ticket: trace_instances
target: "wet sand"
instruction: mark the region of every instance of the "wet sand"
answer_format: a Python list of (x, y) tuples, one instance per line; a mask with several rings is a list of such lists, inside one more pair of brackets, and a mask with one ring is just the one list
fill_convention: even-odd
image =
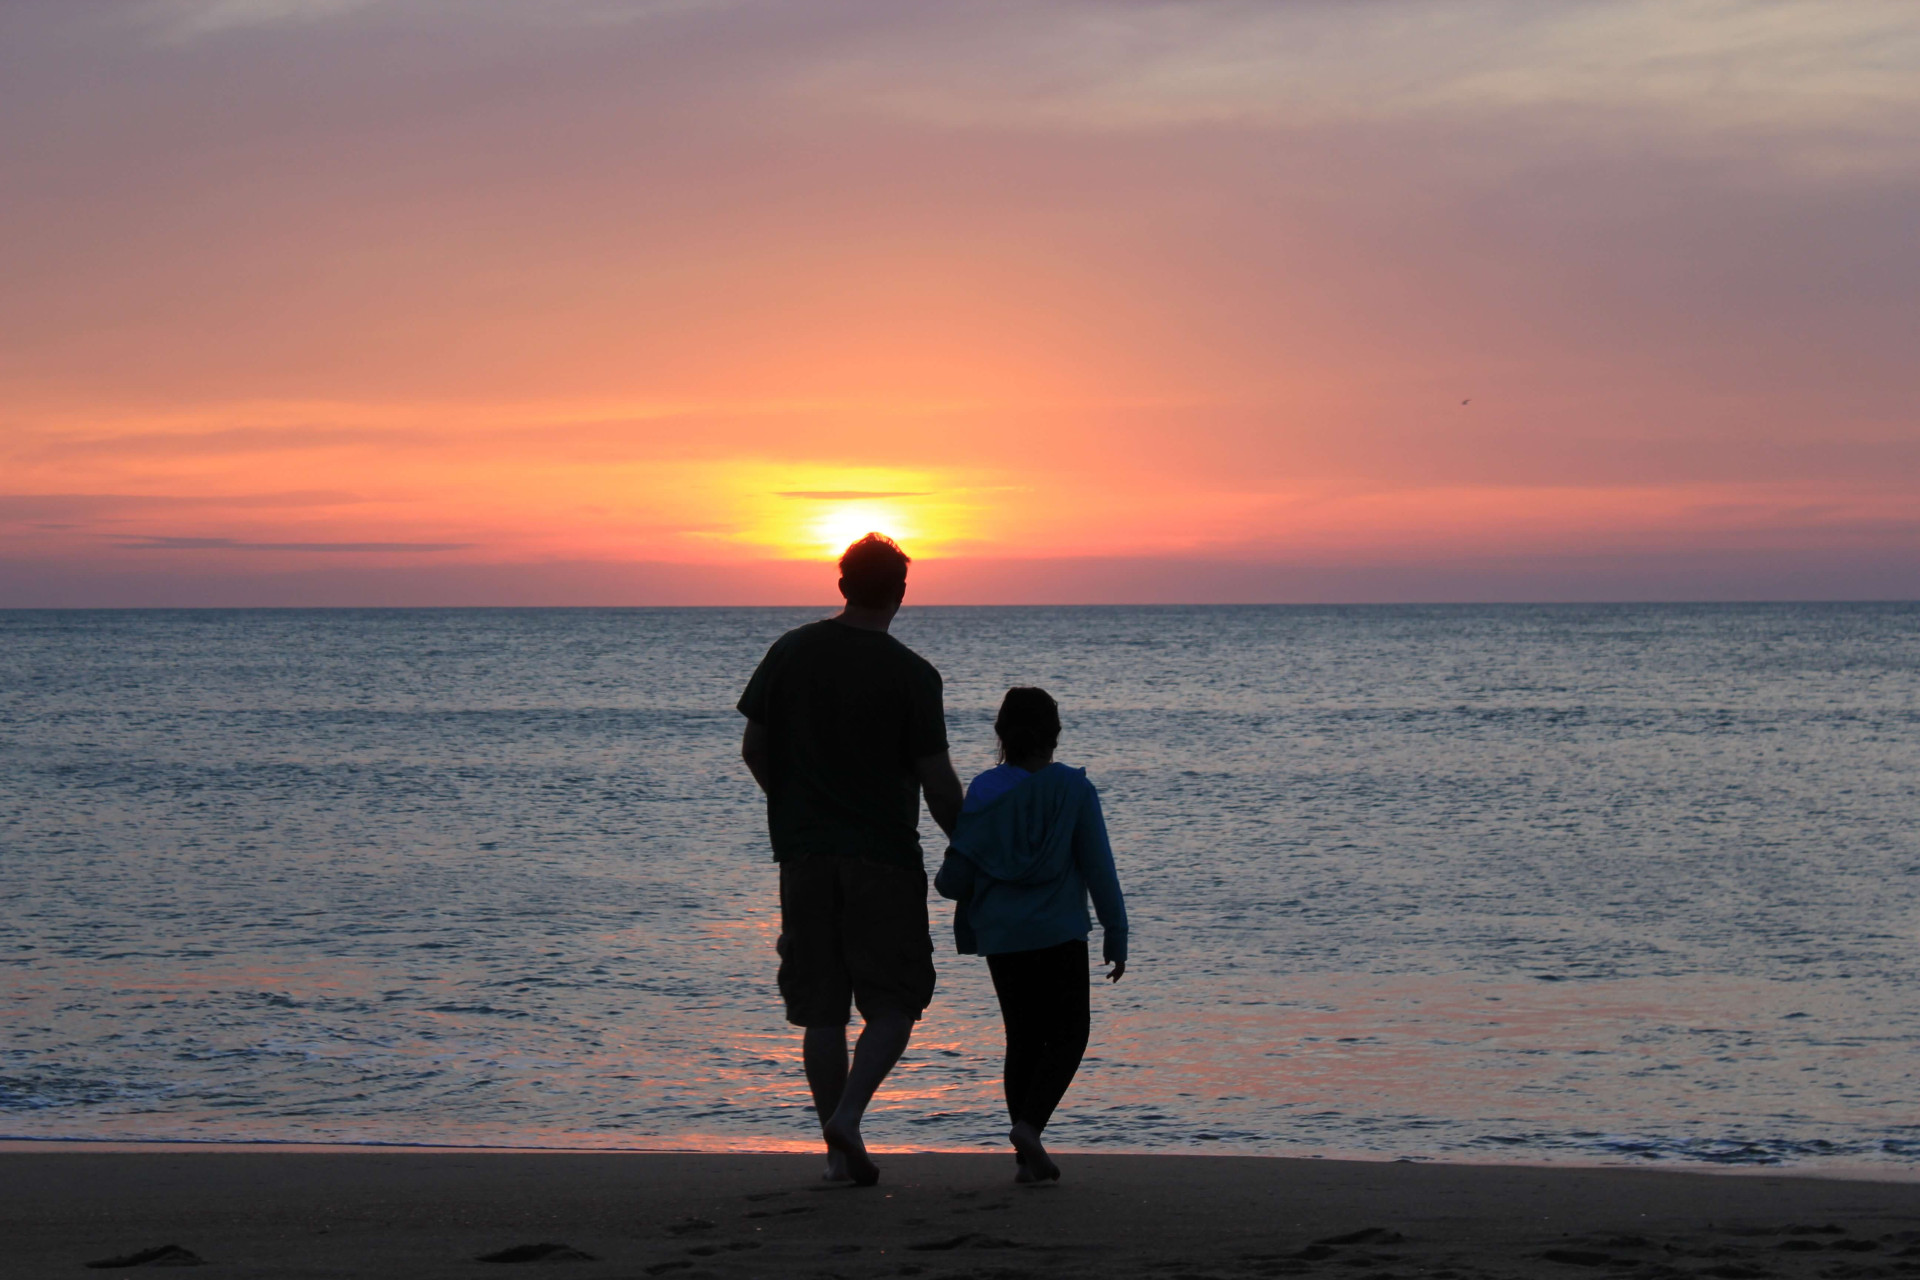
[[(817, 1158), (788, 1155), (485, 1152), (418, 1150), (105, 1150), (74, 1144), (0, 1150), (0, 1276), (83, 1275), (82, 1264), (174, 1244), (208, 1263), (202, 1274), (265, 1277), (546, 1275), (727, 1280), (736, 1277), (921, 1277), (925, 1280), (1138, 1276), (1217, 1280), (1278, 1276), (1379, 1277), (1819, 1277), (1920, 1276), (1920, 1184), (1785, 1176), (1187, 1156), (1063, 1156), (1066, 1179), (1055, 1187), (1015, 1187), (1009, 1157), (945, 1154), (881, 1156), (883, 1183), (870, 1191), (820, 1185)], [(501, 1253), (528, 1261), (477, 1261)]]

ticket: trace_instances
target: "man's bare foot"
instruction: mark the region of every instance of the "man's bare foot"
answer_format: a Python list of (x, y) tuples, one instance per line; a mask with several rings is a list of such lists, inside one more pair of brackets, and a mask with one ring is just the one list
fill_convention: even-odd
[(1009, 1134), (1010, 1142), (1024, 1159), (1020, 1171), (1016, 1176), (1016, 1182), (1029, 1183), (1060, 1180), (1060, 1170), (1050, 1157), (1041, 1141), (1039, 1132), (1025, 1121), (1015, 1123)]
[(869, 1158), (863, 1141), (857, 1129), (843, 1127), (836, 1121), (830, 1121), (822, 1126), (822, 1133), (829, 1150), (829, 1160), (836, 1156), (841, 1159), (848, 1178), (857, 1186), (873, 1186), (879, 1181), (879, 1169)]
[(825, 1171), (822, 1175), (822, 1180), (828, 1182), (846, 1182), (852, 1180), (847, 1168), (847, 1163), (842, 1153), (830, 1149), (827, 1155)]

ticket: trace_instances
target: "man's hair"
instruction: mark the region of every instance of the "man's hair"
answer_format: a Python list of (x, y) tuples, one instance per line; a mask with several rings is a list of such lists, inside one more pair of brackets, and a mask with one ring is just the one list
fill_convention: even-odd
[(1005, 696), (994, 723), (994, 729), (1000, 741), (1002, 759), (1026, 758), (1051, 752), (1057, 745), (1061, 730), (1057, 703), (1045, 690), (1035, 687), (1013, 687)]
[(893, 540), (877, 532), (868, 534), (848, 547), (839, 561), (841, 593), (850, 604), (863, 607), (882, 608), (899, 603), (903, 598), (910, 559)]

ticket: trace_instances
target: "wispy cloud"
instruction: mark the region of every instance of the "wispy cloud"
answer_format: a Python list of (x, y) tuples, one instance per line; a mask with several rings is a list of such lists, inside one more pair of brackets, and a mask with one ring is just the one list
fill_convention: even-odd
[(777, 491), (776, 496), (794, 499), (825, 500), (857, 500), (931, 496), (931, 491), (836, 490)]
[(143, 535), (136, 539), (117, 543), (120, 549), (170, 551), (246, 551), (346, 553), (403, 552), (418, 553), (445, 552), (471, 549), (473, 543), (389, 542), (250, 542), (218, 537), (188, 537)]
[(196, 509), (290, 509), (349, 505), (364, 501), (357, 495), (341, 491), (310, 490), (284, 492), (229, 495), (152, 495), (100, 493), (0, 494), (0, 522), (94, 520), (109, 519), (157, 510)]
[(176, 39), (185, 39), (245, 28), (322, 21), (372, 7), (380, 0), (157, 0), (147, 10), (168, 35)]
[(203, 430), (142, 431), (93, 436), (83, 435), (42, 436), (37, 442), (14, 448), (15, 456), (36, 460), (93, 455), (163, 458), (260, 454), (350, 448), (372, 445), (389, 449), (414, 445), (431, 447), (445, 443), (447, 433), (380, 427), (299, 425), (291, 426), (243, 426)]
[(1331, 122), (1554, 108), (1677, 110), (1675, 124), (1713, 129), (1744, 124), (1794, 128), (1893, 122), (1920, 102), (1920, 28), (1906, 0), (1868, 0), (1838, 6), (1790, 0), (1572, 0), (1467, 0), (1447, 4), (1203, 1), (1192, 3), (1066, 3), (1018, 7), (965, 4), (896, 11), (804, 64), (803, 81), (813, 91), (868, 108), (960, 126), (1125, 130), (1221, 121), (1295, 128)]
[(667, 18), (714, 75), (735, 83), (896, 118), (999, 128), (1128, 130), (1210, 122), (1264, 123), (1293, 128), (1332, 121), (1560, 107), (1673, 111), (1688, 125), (1790, 125), (1796, 129), (1887, 118), (1920, 103), (1920, 31), (1909, 0), (1556, 0), (1370, 0), (1060, 0), (1024, 5), (985, 0), (919, 5), (863, 0), (797, 5), (788, 0), (149, 0), (146, 10), (176, 40), (250, 29), (395, 19), (454, 32), (630, 27)]
[(602, 26), (628, 24), (655, 18), (743, 7), (749, 0), (149, 0), (145, 11), (168, 37), (177, 40), (214, 36), (243, 29), (311, 24), (345, 18), (364, 11), (387, 11), (451, 19), (496, 19), (527, 24)]

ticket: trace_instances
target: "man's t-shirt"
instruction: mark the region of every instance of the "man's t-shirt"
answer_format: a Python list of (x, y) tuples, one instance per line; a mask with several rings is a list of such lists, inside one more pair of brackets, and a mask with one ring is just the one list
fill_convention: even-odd
[(748, 719), (766, 726), (769, 738), (768, 824), (776, 862), (811, 856), (855, 857), (917, 867), (923, 866), (918, 831), (921, 793), (912, 762), (947, 750), (940, 675), (932, 665), (890, 635), (827, 619), (792, 630), (771, 645), (736, 707)]

